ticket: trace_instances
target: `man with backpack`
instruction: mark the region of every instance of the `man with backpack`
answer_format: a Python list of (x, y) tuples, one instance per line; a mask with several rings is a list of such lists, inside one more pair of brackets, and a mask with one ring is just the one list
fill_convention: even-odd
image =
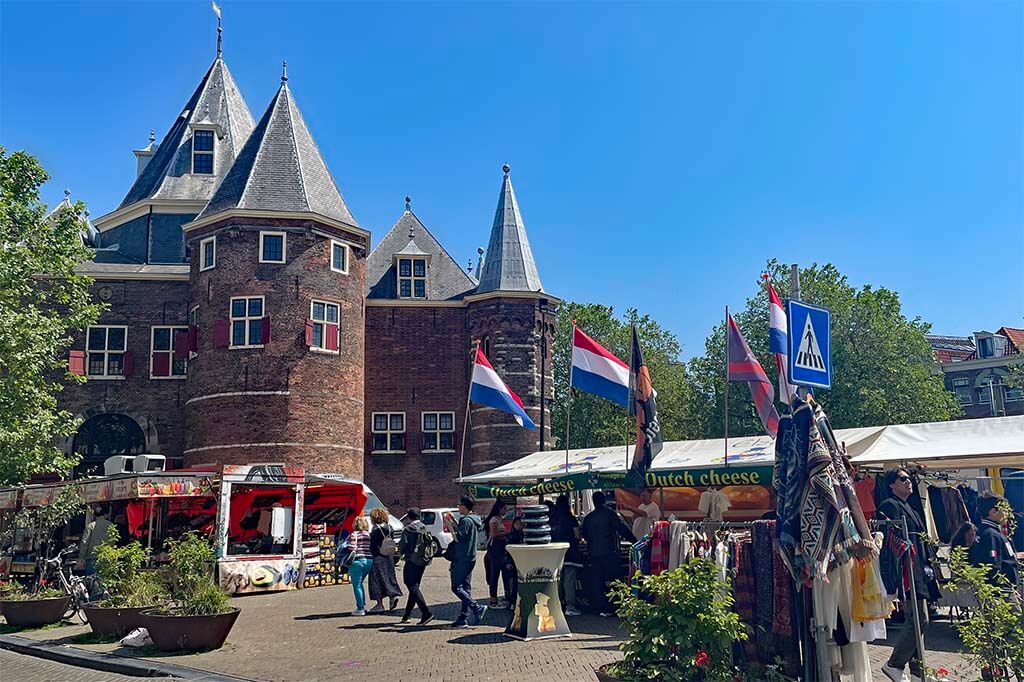
[(420, 589), (420, 585), (425, 569), (431, 562), (435, 553), (435, 542), (430, 532), (420, 519), (421, 514), (418, 508), (409, 508), (406, 514), (407, 522), (403, 530), (398, 549), (404, 561), (403, 581), (409, 593), (403, 617), (400, 622), (404, 624), (410, 621), (414, 605), (419, 607), (421, 618), (418, 625), (423, 626), (432, 621), (434, 616), (429, 609)]
[(459, 616), (453, 623), (453, 627), (465, 628), (480, 623), (488, 607), (477, 603), (472, 597), (471, 577), (475, 564), (477, 551), (478, 535), (483, 529), (483, 524), (479, 516), (473, 513), (475, 499), (471, 496), (465, 495), (460, 498), (459, 507), (459, 517), (456, 527), (452, 530), (453, 540), (446, 549), (445, 556), (451, 562), (450, 571), (452, 592), (458, 597), (462, 605)]

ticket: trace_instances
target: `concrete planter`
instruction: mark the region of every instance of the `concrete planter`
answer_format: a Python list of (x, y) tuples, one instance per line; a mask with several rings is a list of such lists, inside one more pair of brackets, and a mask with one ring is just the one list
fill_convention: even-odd
[(8, 600), (0, 600), (0, 611), (9, 626), (29, 628), (39, 627), (56, 623), (62, 619), (70, 603), (70, 596), (64, 596), (54, 598), (16, 601)]
[(134, 629), (147, 626), (147, 619), (140, 614), (144, 611), (154, 607), (151, 606), (136, 608), (127, 608), (115, 607), (111, 608), (95, 606), (84, 606), (83, 610), (91, 629), (96, 635), (104, 637), (122, 637)]
[(197, 651), (218, 649), (223, 645), (241, 610), (232, 606), (230, 611), (222, 614), (203, 616), (168, 615), (160, 613), (158, 609), (149, 609), (142, 613), (146, 627), (156, 647), (163, 651)]

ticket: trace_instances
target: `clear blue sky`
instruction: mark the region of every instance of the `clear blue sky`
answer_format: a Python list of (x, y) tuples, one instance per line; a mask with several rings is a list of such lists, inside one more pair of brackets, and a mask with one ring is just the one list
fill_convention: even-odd
[[(407, 193), (419, 215), (461, 264), (486, 242), (500, 184), (500, 165), (508, 161), (545, 288), (563, 298), (639, 307), (679, 335), (686, 356), (697, 354), (725, 304), (738, 307), (753, 292), (764, 261), (833, 262), (856, 284), (884, 285), (901, 292), (907, 315), (920, 315), (942, 333), (1024, 325), (1024, 4), (1018, 2), (807, 2), (426, 4), (252, 3), (223, 0), (225, 58), (258, 120), (279, 83), (280, 61), (288, 59), (290, 86), (356, 218), (379, 239), (399, 216)], [(215, 19), (208, 2), (16, 3), (0, 3), (2, 74), (0, 143), (37, 154), (53, 177), (44, 194), (52, 204), (67, 186), (98, 216), (115, 208), (134, 178), (132, 149), (144, 145), (150, 127), (163, 136), (215, 54)]]

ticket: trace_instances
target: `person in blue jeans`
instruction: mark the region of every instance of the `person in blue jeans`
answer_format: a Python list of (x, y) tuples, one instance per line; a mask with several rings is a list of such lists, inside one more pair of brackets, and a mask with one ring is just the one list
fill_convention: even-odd
[(475, 499), (469, 495), (460, 497), (458, 509), (460, 515), (456, 527), (452, 529), (453, 539), (449, 551), (451, 558), (451, 589), (461, 602), (460, 614), (452, 626), (465, 628), (479, 623), (487, 610), (487, 606), (479, 604), (472, 598), (471, 578), (475, 565), (479, 532), (483, 529), (482, 521), (473, 511)]
[(360, 516), (355, 519), (352, 533), (349, 535), (346, 545), (346, 549), (352, 552), (354, 557), (349, 568), (349, 572), (356, 604), (356, 608), (351, 614), (355, 616), (362, 616), (366, 614), (365, 607), (365, 600), (364, 581), (372, 569), (372, 560), (368, 522), (365, 517)]

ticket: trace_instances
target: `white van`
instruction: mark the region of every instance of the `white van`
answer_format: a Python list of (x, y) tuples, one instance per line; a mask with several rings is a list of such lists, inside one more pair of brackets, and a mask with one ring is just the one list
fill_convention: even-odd
[[(446, 528), (454, 525), (458, 513), (456, 508), (429, 508), (420, 510), (421, 520), (433, 536), (435, 545), (435, 554), (439, 556), (447, 547), (453, 539), (452, 533), (448, 532)], [(404, 515), (401, 520), (402, 524), (407, 524), (408, 520)]]

